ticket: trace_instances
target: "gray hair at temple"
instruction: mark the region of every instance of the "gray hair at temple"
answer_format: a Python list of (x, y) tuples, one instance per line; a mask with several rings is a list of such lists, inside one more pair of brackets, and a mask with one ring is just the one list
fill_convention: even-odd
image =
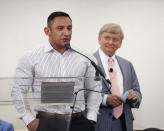
[(101, 36), (103, 32), (108, 32), (109, 33), (116, 34), (120, 33), (121, 40), (123, 40), (124, 36), (123, 32), (121, 28), (118, 24), (112, 23), (108, 23), (110, 24), (106, 24), (102, 27), (101, 28), (99, 32), (99, 36)]

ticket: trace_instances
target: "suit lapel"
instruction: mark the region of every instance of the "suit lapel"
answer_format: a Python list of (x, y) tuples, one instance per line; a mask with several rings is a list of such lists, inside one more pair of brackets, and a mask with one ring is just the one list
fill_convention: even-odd
[(125, 73), (126, 75), (125, 71), (126, 69), (124, 65), (124, 62), (120, 57), (116, 56), (116, 58), (118, 62), (120, 69), (122, 73), (123, 79), (123, 87), (124, 91), (122, 92), (125, 92), (126, 88), (126, 84), (125, 80), (126, 78)]
[[(106, 74), (102, 63), (101, 60), (98, 50), (93, 54), (97, 60), (99, 68), (100, 66), (101, 68), (101, 70), (105, 77), (106, 77)], [(109, 84), (103, 79), (103, 83), (102, 81), (103, 87), (103, 91), (107, 92), (105, 91), (109, 92), (106, 94), (111, 93)], [(106, 89), (106, 87), (107, 85), (109, 90)]]
[(106, 74), (102, 64), (98, 50), (94, 53), (94, 55), (97, 59), (98, 65), (101, 67), (102, 71), (106, 78)]

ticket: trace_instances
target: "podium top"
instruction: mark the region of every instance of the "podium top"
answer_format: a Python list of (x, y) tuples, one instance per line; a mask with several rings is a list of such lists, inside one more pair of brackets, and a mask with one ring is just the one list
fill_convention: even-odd
[(89, 78), (93, 78), (93, 79), (96, 77), (88, 77), (80, 76), (76, 77), (72, 76), (67, 77), (69, 76), (65, 77), (64, 76), (62, 77), (0, 77), (0, 80), (5, 80), (10, 79), (14, 80), (15, 79), (73, 79), (86, 78), (86, 79)]
[[(88, 81), (92, 80), (93, 82), (94, 78), (92, 77), (0, 77), (0, 85), (1, 89), (0, 96), (0, 105), (8, 105), (13, 104), (13, 99), (11, 96), (11, 92), (13, 91), (13, 87), (18, 87), (19, 93), (24, 95), (25, 93), (25, 91), (24, 89), (28, 89), (26, 92), (27, 94), (26, 99), (32, 102), (33, 101), (34, 103), (39, 102), (39, 103), (47, 101), (48, 102), (52, 101), (59, 104), (61, 102), (71, 102), (73, 101), (73, 97), (71, 97), (71, 95), (73, 96), (75, 92), (76, 92), (80, 89), (79, 87), (75, 89), (73, 88), (79, 86), (79, 83), (84, 82), (84, 80), (88, 79)], [(52, 98), (53, 95), (53, 100), (48, 100), (48, 99)], [(22, 98), (19, 98), (19, 100), (22, 100)]]

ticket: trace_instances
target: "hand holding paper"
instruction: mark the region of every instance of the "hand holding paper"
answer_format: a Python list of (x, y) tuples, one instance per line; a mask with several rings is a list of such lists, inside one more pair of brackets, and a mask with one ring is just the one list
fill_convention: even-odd
[(127, 91), (123, 94), (122, 98), (125, 102), (128, 97), (129, 95), (129, 92)]

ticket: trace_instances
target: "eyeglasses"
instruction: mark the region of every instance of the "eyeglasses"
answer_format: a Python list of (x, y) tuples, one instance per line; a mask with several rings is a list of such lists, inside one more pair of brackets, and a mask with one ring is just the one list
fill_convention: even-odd
[(117, 42), (120, 41), (120, 38), (115, 38), (114, 36), (114, 38), (107, 36), (103, 38), (106, 40), (104, 41), (108, 41), (108, 43), (111, 39), (113, 42)]

